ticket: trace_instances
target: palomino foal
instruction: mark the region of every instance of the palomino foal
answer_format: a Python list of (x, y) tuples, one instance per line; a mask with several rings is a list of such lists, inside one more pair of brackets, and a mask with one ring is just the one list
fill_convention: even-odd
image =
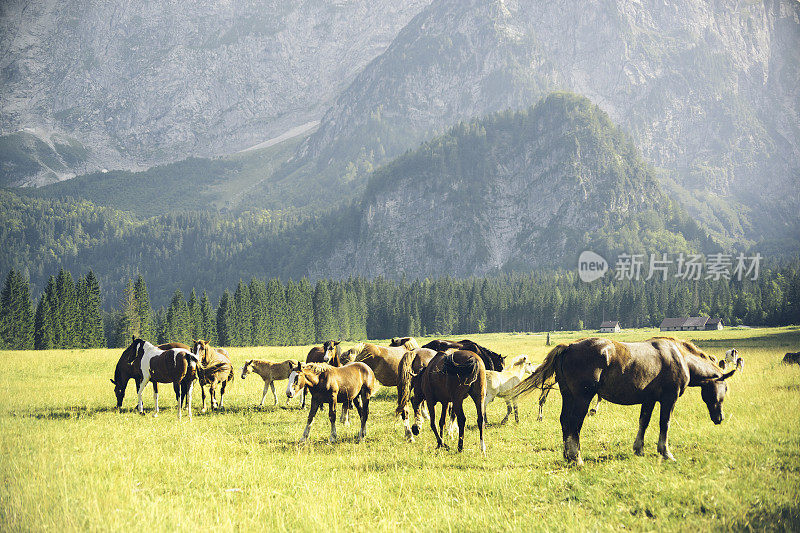
[(269, 388), (273, 395), (274, 401), (273, 405), (277, 405), (277, 396), (275, 390), (274, 381), (287, 379), (295, 362), (288, 360), (280, 363), (261, 360), (247, 360), (243, 366), (241, 376), (244, 380), (248, 374), (252, 372), (260, 376), (264, 382), (264, 387), (259, 407), (262, 407)]
[[(142, 394), (149, 381), (156, 383), (172, 383), (175, 387), (180, 389), (177, 412), (179, 420), (182, 416), (182, 405), (184, 398), (187, 400), (189, 417), (192, 418), (191, 399), (191, 394), (199, 363), (198, 356), (183, 348), (175, 348), (167, 350), (162, 350), (148, 342), (141, 339), (134, 340), (136, 357), (143, 379), (138, 388), (138, 403), (137, 408), (140, 414), (144, 414)], [(154, 416), (158, 415), (158, 390), (154, 388), (155, 411)]]
[(341, 402), (346, 411), (350, 402), (354, 403), (361, 419), (361, 428), (356, 441), (360, 442), (364, 438), (369, 409), (369, 402), (375, 387), (375, 379), (372, 369), (365, 364), (358, 362), (348, 364), (342, 367), (334, 367), (325, 363), (299, 363), (290, 373), (286, 392), (289, 399), (306, 389), (311, 393), (311, 405), (306, 427), (299, 442), (303, 443), (307, 440), (313, 420), (319, 408), (325, 403), (329, 404), (329, 415), (331, 426), (330, 443), (335, 443), (337, 439), (336, 424), (336, 403)]

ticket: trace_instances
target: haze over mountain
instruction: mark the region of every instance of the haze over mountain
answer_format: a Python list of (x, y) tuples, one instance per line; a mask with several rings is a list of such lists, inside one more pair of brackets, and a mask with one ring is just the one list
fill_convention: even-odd
[(795, 229), (800, 200), (800, 7), (799, 1), (729, 2), (626, 0), (596, 3), (469, 0), (436, 0), (409, 23), (385, 52), (369, 64), (328, 110), (317, 132), (300, 148), (291, 179), (308, 179), (327, 196), (357, 186), (374, 165), (391, 159), (456, 122), (500, 110), (525, 108), (555, 87), (581, 94), (598, 104), (629, 133), (648, 161), (665, 170), (668, 178), (696, 215), (717, 233), (759, 239)]
[(219, 2), (206, 0), (120, 3), (79, 0), (33, 2), (14, 0), (0, 3), (0, 139), (0, 184), (41, 184), (106, 167), (110, 169), (139, 169), (188, 157), (225, 154), (248, 147), (320, 117), (331, 100), (370, 61), (385, 49), (398, 32), (429, 0), (413, 0), (401, 2), (348, 0), (308, 0), (301, 2)]

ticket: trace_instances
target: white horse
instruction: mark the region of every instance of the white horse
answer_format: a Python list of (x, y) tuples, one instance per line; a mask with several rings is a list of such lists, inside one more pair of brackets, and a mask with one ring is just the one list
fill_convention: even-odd
[(519, 422), (516, 398), (510, 396), (508, 393), (512, 389), (524, 379), (525, 375), (533, 372), (535, 365), (529, 362), (527, 355), (523, 354), (512, 360), (510, 365), (502, 372), (486, 370), (486, 393), (485, 404), (488, 405), (497, 397), (504, 399), (507, 407), (507, 411), (506, 415), (501, 422), (501, 425), (506, 423), (512, 412), (515, 418), (515, 423)]

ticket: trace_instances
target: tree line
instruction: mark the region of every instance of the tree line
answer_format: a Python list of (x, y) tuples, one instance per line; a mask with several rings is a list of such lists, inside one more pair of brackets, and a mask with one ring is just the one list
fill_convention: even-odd
[(284, 282), (279, 279), (240, 281), (233, 290), (225, 289), (215, 306), (205, 289), (199, 296), (193, 289), (187, 299), (179, 288), (166, 306), (152, 309), (145, 280), (141, 275), (129, 280), (119, 305), (109, 313), (102, 310), (101, 286), (91, 270), (76, 281), (64, 268), (51, 278), (34, 304), (31, 300), (29, 281), (17, 270), (8, 272), (0, 296), (0, 347), (11, 349), (122, 347), (135, 335), (159, 343), (174, 341), (188, 343), (199, 337), (221, 346), (280, 345), (303, 345), (330, 339), (355, 340), (387, 338), (399, 335), (465, 335), (470, 333), (596, 329), (602, 320), (619, 320), (623, 327), (657, 327), (665, 317), (704, 315), (722, 318), (727, 325), (775, 326), (800, 322), (800, 259), (763, 271), (758, 280), (676, 280), (639, 282), (604, 279), (590, 284), (581, 282), (573, 272), (510, 274), (491, 278), (402, 280), (353, 278), (334, 281), (322, 279), (312, 283), (306, 278)]

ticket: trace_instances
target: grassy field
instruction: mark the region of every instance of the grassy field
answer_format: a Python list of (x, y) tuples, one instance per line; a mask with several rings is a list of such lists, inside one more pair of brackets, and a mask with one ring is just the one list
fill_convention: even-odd
[[(800, 368), (780, 365), (784, 352), (800, 350), (800, 327), (679, 333), (717, 356), (736, 346), (746, 362), (743, 374), (732, 377), (724, 424), (714, 427), (696, 389), (689, 389), (677, 405), (669, 438), (677, 463), (662, 463), (656, 454), (657, 416), (646, 435), (646, 457), (635, 457), (631, 448), (637, 426), (638, 408), (605, 404), (599, 416), (587, 419), (582, 434), (584, 468), (569, 467), (562, 461), (558, 393), (551, 394), (542, 423), (535, 420), (535, 399), (520, 405), (521, 424), (499, 427), (506, 406), (498, 402), (488, 405), (487, 459), (480, 457), (473, 407), (467, 403), (468, 426), (463, 454), (436, 450), (432, 433), (426, 426), (415, 444), (405, 442), (401, 425), (393, 417), (395, 391), (383, 388), (372, 403), (366, 442), (355, 445), (356, 424), (339, 428), (340, 444), (329, 446), (327, 413), (318, 414), (308, 446), (296, 446), (308, 413), (285, 401), (285, 381), (278, 384), (279, 407), (255, 408), (263, 385), (258, 375), (236, 380), (226, 396), (226, 411), (177, 421), (170, 387), (161, 394), (161, 417), (151, 418), (153, 396), (149, 386), (144, 397), (148, 416), (135, 415), (132, 381), (123, 412), (115, 412), (111, 376), (121, 350), (0, 352), (0, 530), (193, 530), (216, 527), (250, 530), (467, 530), (633, 530), (744, 529), (800, 530)], [(543, 334), (495, 334), (470, 337), (506, 355), (527, 353), (540, 362), (547, 350)], [(230, 349), (238, 368), (247, 358), (303, 358), (309, 347), (267, 348)], [(654, 330), (634, 330), (611, 336), (620, 340), (641, 340), (658, 333)], [(587, 332), (555, 334), (553, 341), (576, 339)]]

